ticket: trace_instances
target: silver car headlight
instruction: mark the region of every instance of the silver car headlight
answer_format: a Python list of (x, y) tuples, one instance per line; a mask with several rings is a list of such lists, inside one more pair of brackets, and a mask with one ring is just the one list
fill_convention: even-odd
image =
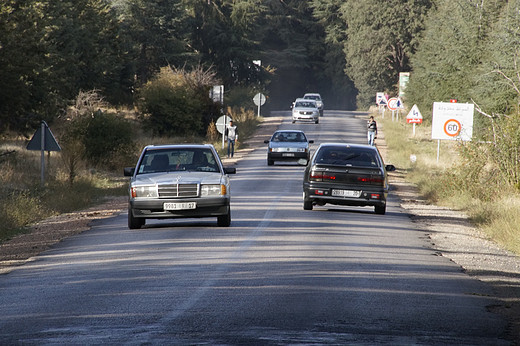
[(158, 189), (156, 185), (141, 185), (137, 186), (132, 186), (131, 189), (131, 197), (134, 198), (158, 198)]
[(306, 152), (306, 148), (297, 148), (297, 152)]
[(200, 189), (201, 197), (217, 196), (224, 195), (226, 194), (226, 185), (222, 184), (207, 184), (205, 185), (201, 185), (201, 191)]

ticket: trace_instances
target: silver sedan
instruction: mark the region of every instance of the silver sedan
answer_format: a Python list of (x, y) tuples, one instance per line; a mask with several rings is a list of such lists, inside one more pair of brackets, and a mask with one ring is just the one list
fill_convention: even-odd
[(211, 145), (195, 144), (191, 145), (172, 145), (148, 146), (144, 148), (136, 166), (124, 168), (124, 176), (130, 176), (128, 218), (128, 228), (137, 229), (142, 227), (147, 219), (186, 218), (216, 217), (219, 226), (227, 227), (231, 223), (230, 200), (230, 184), (227, 174), (236, 174), (236, 168), (224, 168), (215, 148)]

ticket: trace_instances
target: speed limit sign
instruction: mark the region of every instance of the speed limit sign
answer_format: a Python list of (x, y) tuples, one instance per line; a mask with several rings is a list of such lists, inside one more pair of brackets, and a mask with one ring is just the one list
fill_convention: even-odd
[(474, 104), (463, 103), (434, 102), (432, 113), (432, 139), (445, 140), (454, 140), (471, 141), (472, 137)]
[(455, 119), (450, 119), (444, 123), (444, 133), (449, 136), (451, 137), (455, 137), (459, 135), (462, 128), (460, 122)]

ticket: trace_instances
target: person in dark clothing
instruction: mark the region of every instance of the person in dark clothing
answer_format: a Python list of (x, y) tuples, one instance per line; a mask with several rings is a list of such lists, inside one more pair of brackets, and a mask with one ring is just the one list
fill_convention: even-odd
[(367, 132), (368, 144), (372, 146), (376, 145), (374, 143), (375, 138), (377, 138), (377, 124), (373, 116), (370, 116), (370, 118), (368, 122), (367, 123)]

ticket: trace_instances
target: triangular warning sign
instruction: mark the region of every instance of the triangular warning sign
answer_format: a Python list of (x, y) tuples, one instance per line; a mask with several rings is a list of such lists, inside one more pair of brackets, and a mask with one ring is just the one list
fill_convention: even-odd
[(30, 150), (42, 150), (42, 128), (44, 129), (44, 146), (43, 151), (61, 151), (61, 148), (57, 142), (54, 136), (45, 122), (42, 122), (42, 126), (38, 128), (25, 149)]

